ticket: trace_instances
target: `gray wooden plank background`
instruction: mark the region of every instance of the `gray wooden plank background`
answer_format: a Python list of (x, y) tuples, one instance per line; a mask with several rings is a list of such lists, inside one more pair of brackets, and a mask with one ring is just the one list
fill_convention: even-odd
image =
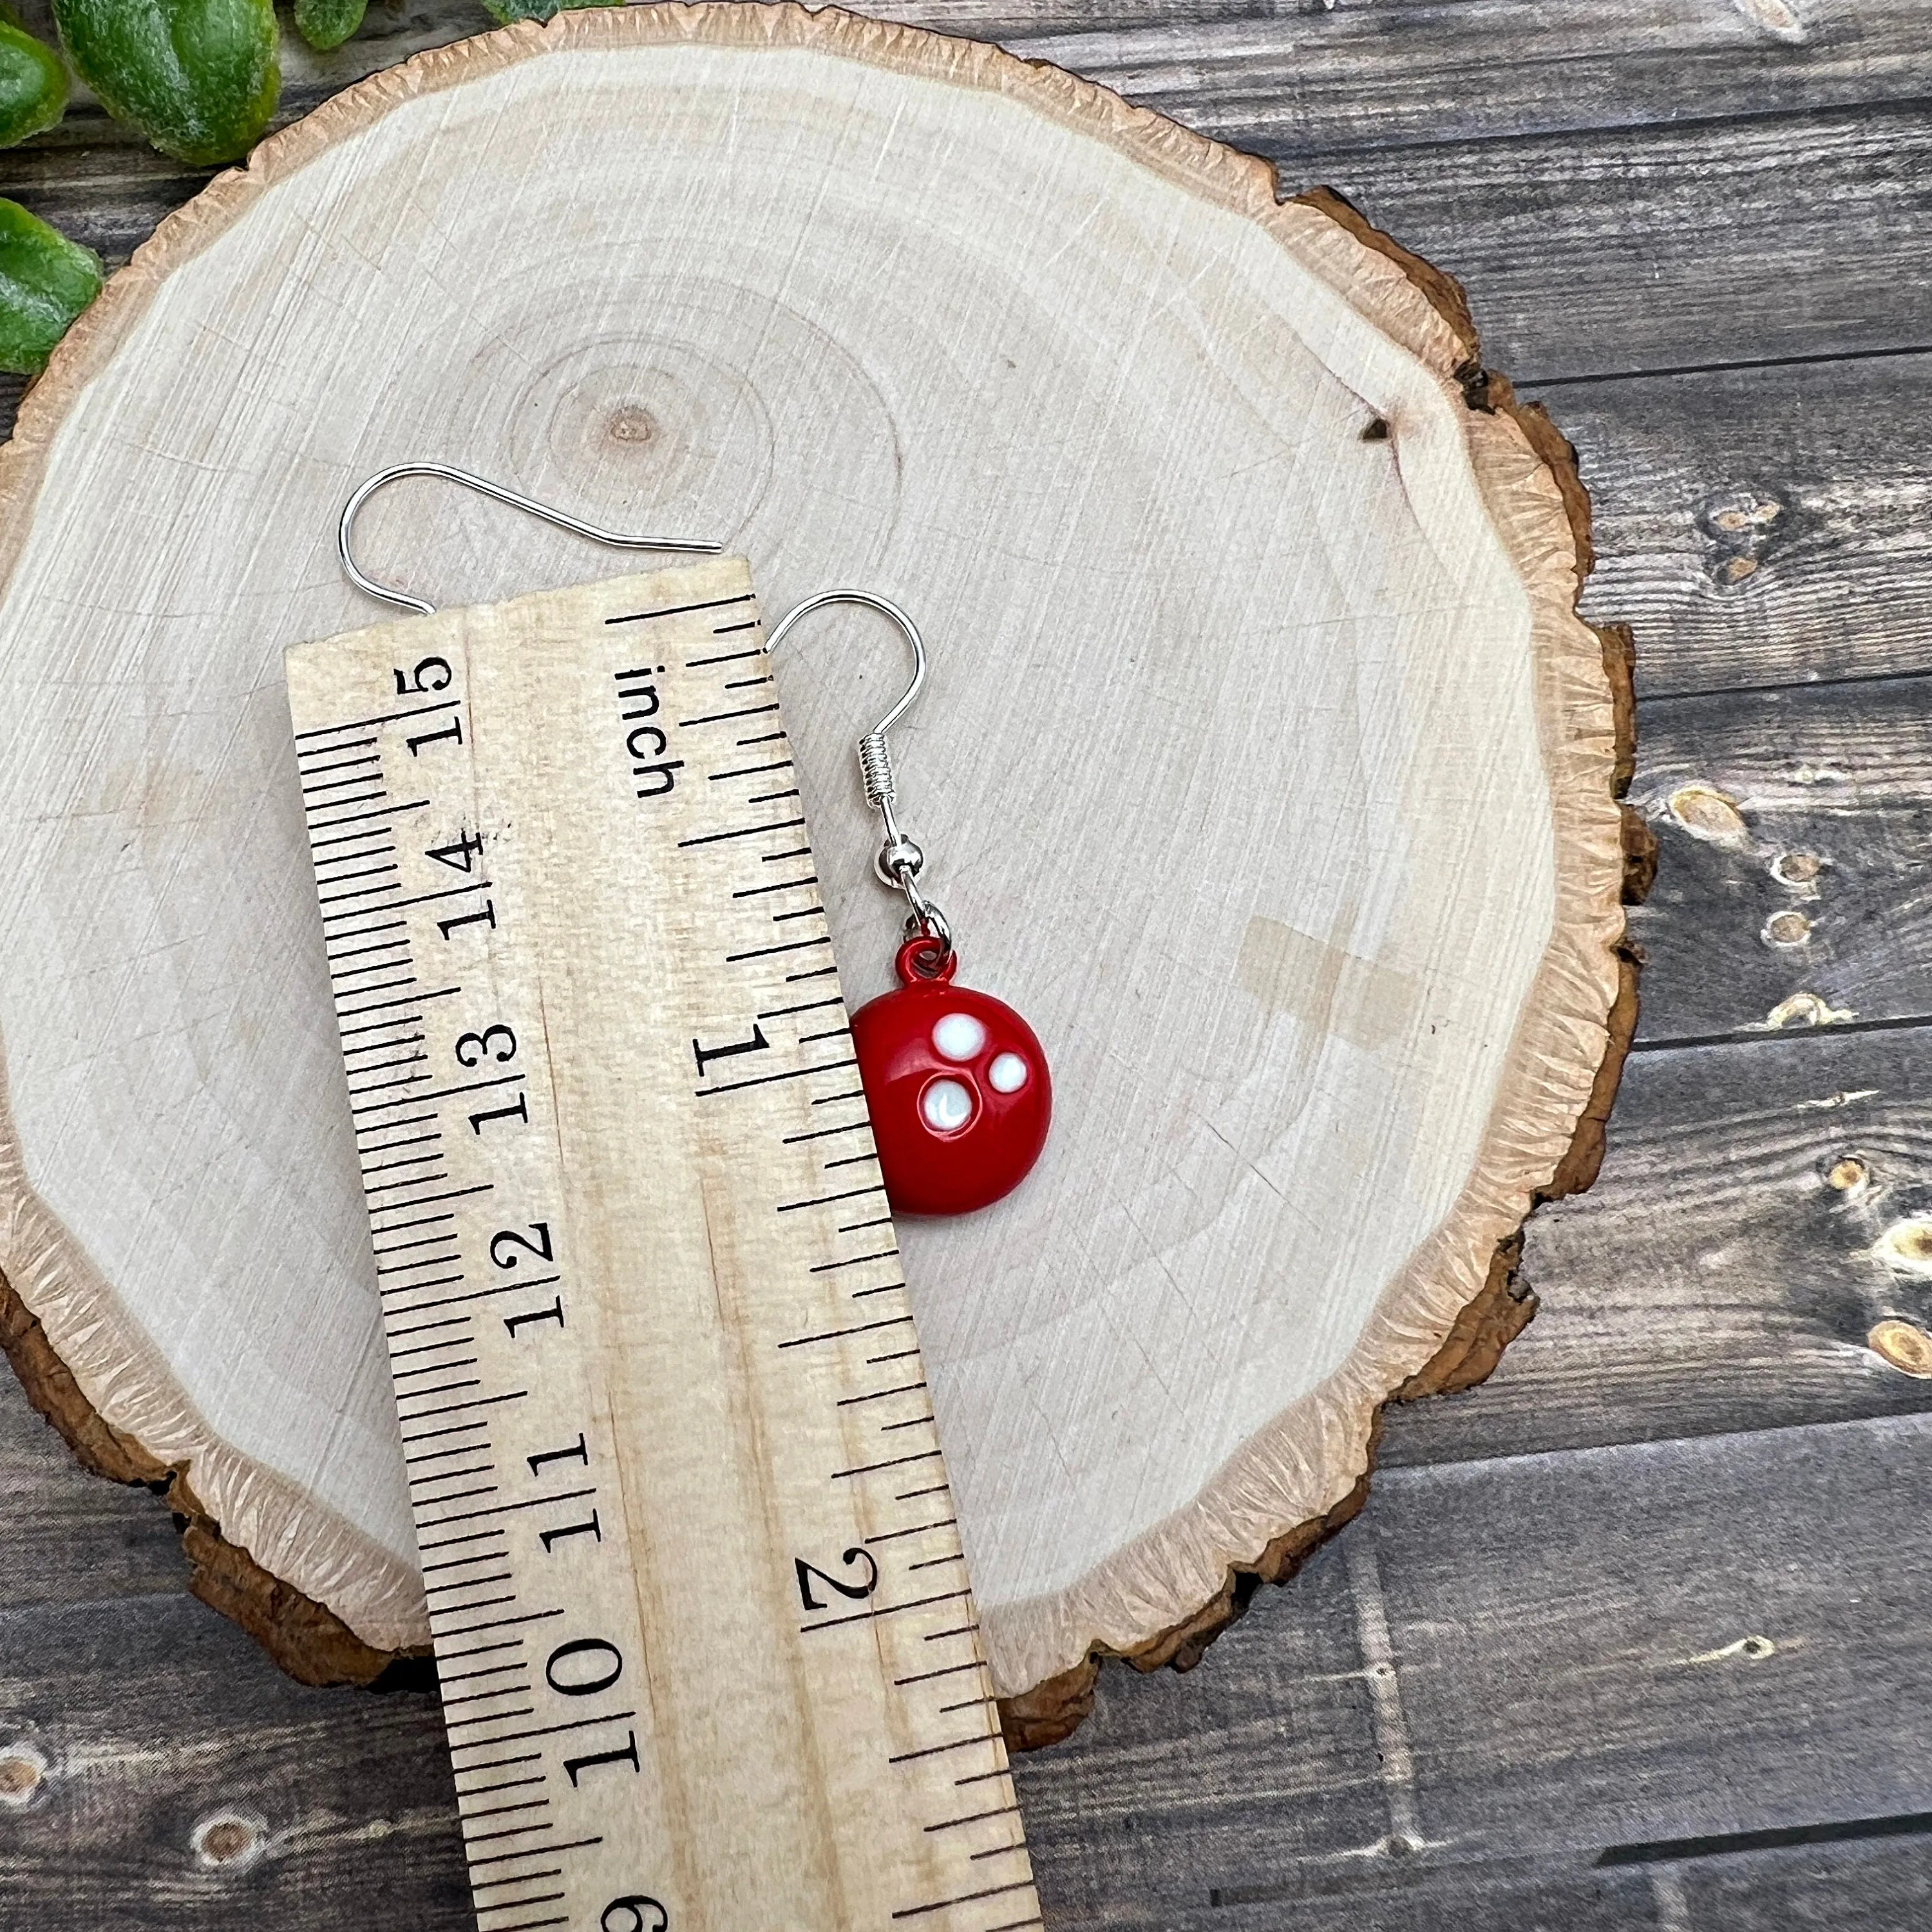
[[(1662, 842), (1658, 891), (1633, 924), (1648, 956), (1644, 1012), (1598, 1187), (1538, 1217), (1526, 1261), (1544, 1310), (1487, 1385), (1394, 1414), (1362, 1520), (1252, 1608), (1190, 1676), (1104, 1672), (1095, 1718), (1070, 1744), (1021, 1762), (1017, 1775), (1050, 1924), (1133, 1932), (1912, 1929), (1932, 1924), (1931, 1390), (1868, 1346), (1875, 1322), (1932, 1315), (1932, 4), (1907, 0), (928, 0), (878, 10), (1052, 58), (1276, 163), (1284, 193), (1324, 183), (1465, 281), (1492, 363), (1544, 400), (1579, 448), (1598, 517), (1592, 614), (1637, 626), (1642, 750), (1634, 796)], [(467, 1907), (437, 1713), (429, 1696), (304, 1690), (186, 1594), (172, 1526), (154, 1499), (85, 1477), (7, 1382), (0, 1404), (0, 1923), (45, 1928), (465, 1927)], [(0, 158), (0, 188), (120, 260), (206, 177), (157, 156), (81, 101), (61, 130)], [(377, 0), (363, 34), (332, 56), (294, 56), (284, 102), (291, 117), (358, 74), (481, 26), (465, 0)]]

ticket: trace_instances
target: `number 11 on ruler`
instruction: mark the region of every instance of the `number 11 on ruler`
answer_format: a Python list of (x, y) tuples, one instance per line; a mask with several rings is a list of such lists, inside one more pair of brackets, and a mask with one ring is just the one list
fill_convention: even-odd
[(1041, 1924), (784, 730), (746, 566), (726, 560), (386, 626), (291, 651), (287, 676), (319, 897), (478, 1924), (494, 1932), (1012, 1932)]

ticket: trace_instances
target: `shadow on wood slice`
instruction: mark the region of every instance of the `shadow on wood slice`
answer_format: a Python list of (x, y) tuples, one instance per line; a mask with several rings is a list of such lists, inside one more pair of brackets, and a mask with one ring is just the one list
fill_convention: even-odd
[[(0, 772), (0, 1253), (8, 1352), (39, 1405), (92, 1468), (160, 1488), (185, 1522), (197, 1589), (310, 1681), (367, 1681), (427, 1635), (279, 676), (284, 646), (367, 621), (332, 557), (334, 512), (361, 476), (414, 458), (460, 463), (618, 526), (697, 528), (750, 556), (768, 610), (836, 581), (866, 584), (914, 607), (934, 644), (933, 689), (902, 747), (905, 792), (974, 980), (1027, 1011), (1054, 1054), (1061, 1118), (1035, 1178), (986, 1214), (901, 1232), (993, 1672), (1017, 1744), (1064, 1736), (1086, 1708), (1099, 1657), (1188, 1668), (1246, 1601), (1361, 1507), (1381, 1406), (1480, 1380), (1534, 1306), (1515, 1274), (1525, 1214), (1593, 1177), (1636, 1003), (1620, 907), (1648, 882), (1648, 837), (1617, 802), (1630, 771), (1629, 639), (1575, 615), (1589, 556), (1587, 503), (1562, 437), (1481, 364), (1460, 291), (1327, 192), (1278, 202), (1270, 170), (1066, 74), (978, 44), (794, 7), (574, 12), (426, 55), (338, 96), (166, 221), (62, 346), (0, 458), (0, 680), (22, 751)], [(892, 938), (849, 776), (850, 738), (897, 660), (862, 626), (826, 626), (776, 668), (848, 998), (884, 988)], [(595, 570), (568, 539), (478, 505), (397, 491), (365, 519), (370, 559), (434, 596), (486, 601)]]

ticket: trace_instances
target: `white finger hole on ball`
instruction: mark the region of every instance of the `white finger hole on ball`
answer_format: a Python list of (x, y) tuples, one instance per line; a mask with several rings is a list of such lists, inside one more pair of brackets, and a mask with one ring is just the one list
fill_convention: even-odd
[(934, 1047), (943, 1057), (956, 1062), (967, 1062), (976, 1057), (985, 1046), (987, 1036), (985, 1025), (970, 1013), (955, 1011), (943, 1015), (933, 1027), (932, 1038)]
[(1000, 1054), (993, 1061), (987, 1075), (990, 1083), (996, 1090), (1004, 1094), (1016, 1092), (1024, 1085), (1029, 1076), (1029, 1069), (1022, 1056), (1010, 1052)]
[(921, 1111), (926, 1122), (935, 1132), (952, 1132), (966, 1124), (974, 1111), (973, 1097), (968, 1089), (958, 1081), (943, 1078), (931, 1082), (921, 1096)]

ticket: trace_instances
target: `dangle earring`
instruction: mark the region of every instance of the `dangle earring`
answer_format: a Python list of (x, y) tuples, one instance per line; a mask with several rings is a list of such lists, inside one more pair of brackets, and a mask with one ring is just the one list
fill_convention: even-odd
[(887, 1196), (896, 1211), (922, 1215), (964, 1214), (994, 1203), (1018, 1186), (1036, 1163), (1048, 1136), (1052, 1112), (1051, 1082), (1045, 1054), (1030, 1026), (1010, 1006), (989, 994), (953, 984), (958, 961), (949, 922), (921, 888), (925, 854), (900, 828), (886, 734), (918, 698), (926, 675), (926, 652), (916, 626), (890, 599), (862, 591), (834, 590), (808, 598), (785, 615), (769, 634), (770, 653), (803, 617), (832, 604), (858, 604), (884, 614), (902, 632), (914, 652), (914, 676), (897, 704), (857, 742), (858, 758), (866, 802), (880, 813), (884, 836), (873, 867), (881, 882), (904, 894), (909, 908), (895, 964), (900, 986), (870, 1001), (851, 1016), (851, 1030)]

